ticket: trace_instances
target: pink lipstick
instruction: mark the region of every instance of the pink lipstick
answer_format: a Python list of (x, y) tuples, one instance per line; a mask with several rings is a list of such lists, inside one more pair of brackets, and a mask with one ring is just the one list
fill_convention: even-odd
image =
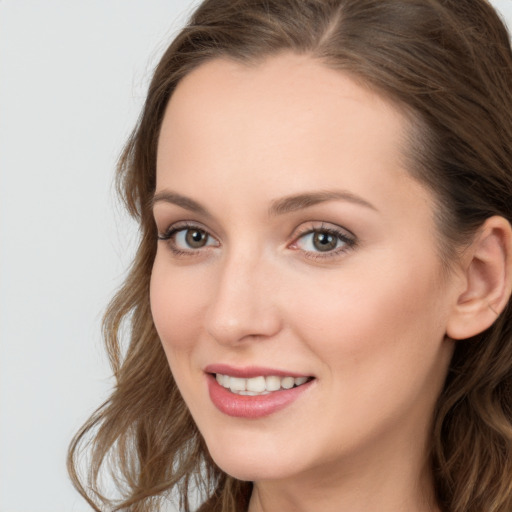
[(290, 405), (312, 386), (314, 379), (313, 377), (292, 372), (259, 367), (236, 368), (226, 365), (209, 365), (205, 370), (210, 398), (219, 411), (229, 416), (252, 419), (256, 419), (270, 415)]

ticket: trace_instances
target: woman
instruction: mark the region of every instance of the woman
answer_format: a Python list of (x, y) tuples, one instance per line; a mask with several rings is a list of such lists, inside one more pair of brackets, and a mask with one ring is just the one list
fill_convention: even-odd
[[(485, 0), (206, 0), (171, 45), (155, 71), (141, 119), (125, 149), (119, 165), (119, 186), (129, 210), (141, 223), (141, 243), (130, 274), (105, 315), (105, 335), (118, 386), (77, 436), (70, 449), (70, 472), (78, 488), (95, 509), (159, 511), (164, 499), (178, 492), (181, 510), (190, 510), (189, 497), (195, 485), (202, 489), (201, 511), (383, 511), (504, 512), (512, 509), (512, 346), (510, 297), (512, 286), (512, 55), (507, 30)], [(89, 486), (83, 488), (76, 471), (78, 448), (92, 432)], [(101, 495), (97, 479), (109, 462), (122, 493), (116, 502)], [(126, 354), (120, 349), (120, 330), (129, 330)]]

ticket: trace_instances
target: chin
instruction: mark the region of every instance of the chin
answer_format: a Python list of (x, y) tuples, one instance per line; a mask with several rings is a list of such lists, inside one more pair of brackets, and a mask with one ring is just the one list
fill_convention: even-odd
[(232, 477), (242, 481), (257, 481), (282, 480), (294, 476), (297, 471), (296, 465), (293, 469), (281, 464), (274, 464), (274, 461), (264, 461), (260, 459), (246, 460), (239, 458), (230, 458), (223, 457), (219, 458), (213, 458), (220, 469)]
[(282, 443), (278, 448), (272, 441), (266, 444), (252, 442), (246, 438), (241, 442), (233, 438), (229, 444), (215, 443), (207, 444), (212, 458), (219, 468), (229, 475), (239, 480), (248, 481), (278, 480), (293, 476), (301, 469), (300, 451), (294, 450), (290, 453), (283, 449)]

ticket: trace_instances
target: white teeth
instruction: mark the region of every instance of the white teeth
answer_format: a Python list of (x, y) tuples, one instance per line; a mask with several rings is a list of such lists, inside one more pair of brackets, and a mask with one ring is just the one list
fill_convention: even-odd
[(247, 391), (258, 392), (262, 392), (266, 390), (266, 382), (264, 377), (262, 376), (258, 376), (260, 377), (251, 378), (247, 379), (247, 382), (246, 387)]
[(292, 377), (284, 377), (281, 381), (281, 386), (285, 389), (291, 389), (294, 385), (294, 378)]
[(233, 377), (229, 377), (229, 386), (230, 390), (234, 392), (239, 391), (245, 391), (246, 389), (246, 380), (248, 379)]
[(267, 376), (265, 379), (266, 385), (266, 389), (269, 391), (276, 391), (280, 389), (281, 387), (281, 380), (279, 377), (275, 376)]
[(310, 379), (307, 377), (300, 377), (296, 378), (289, 376), (284, 377), (272, 376), (259, 376), (251, 378), (245, 378), (233, 377), (228, 375), (216, 374), (215, 377), (218, 383), (232, 392), (240, 395), (253, 396), (265, 394), (282, 389), (286, 390), (305, 383)]

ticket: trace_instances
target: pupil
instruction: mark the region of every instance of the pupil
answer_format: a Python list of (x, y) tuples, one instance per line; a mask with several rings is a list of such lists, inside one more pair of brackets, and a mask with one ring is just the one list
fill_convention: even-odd
[(206, 233), (204, 231), (196, 230), (189, 230), (186, 235), (186, 241), (189, 246), (195, 248), (203, 247), (205, 245), (207, 237)]
[(315, 233), (313, 240), (313, 243), (316, 249), (323, 252), (329, 251), (335, 249), (337, 244), (337, 238), (329, 233), (321, 232), (319, 233)]

